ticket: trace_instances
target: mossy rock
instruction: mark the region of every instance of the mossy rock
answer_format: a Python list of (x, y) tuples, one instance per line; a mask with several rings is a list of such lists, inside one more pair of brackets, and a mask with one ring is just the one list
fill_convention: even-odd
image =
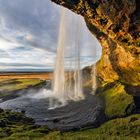
[(124, 89), (124, 86), (119, 83), (111, 83), (113, 84), (105, 85), (102, 87), (102, 91), (99, 94), (99, 96), (103, 97), (105, 101), (106, 109), (105, 108), (105, 113), (109, 118), (120, 117), (128, 115), (126, 110), (130, 104), (131, 104), (135, 101), (133, 101), (133, 96), (127, 94)]

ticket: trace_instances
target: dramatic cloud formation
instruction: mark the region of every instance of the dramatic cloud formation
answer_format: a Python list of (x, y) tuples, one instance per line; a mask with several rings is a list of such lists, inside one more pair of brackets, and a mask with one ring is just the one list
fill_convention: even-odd
[[(42, 1), (36, 0), (0, 0), (0, 70), (5, 70), (5, 69), (9, 70), (18, 69), (52, 69), (54, 65), (54, 60), (55, 60), (57, 44), (59, 28), (60, 16), (60, 7), (52, 3), (48, 0), (40, 0)], [(86, 27), (86, 26), (83, 20), (83, 33), (87, 35), (83, 37), (82, 44), (82, 49), (81, 54), (82, 52), (82, 60), (83, 64), (88, 62), (90, 65), (90, 63), (99, 59), (101, 53), (101, 49), (98, 43), (89, 32)], [(97, 52), (96, 55), (92, 53)]]

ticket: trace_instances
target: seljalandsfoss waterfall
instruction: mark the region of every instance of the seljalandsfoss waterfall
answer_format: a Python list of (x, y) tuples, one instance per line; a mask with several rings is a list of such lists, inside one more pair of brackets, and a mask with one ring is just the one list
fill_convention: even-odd
[(140, 140), (140, 61), (140, 0), (0, 0), (0, 140), (92, 140)]
[[(6, 98), (0, 102), (0, 108), (14, 110), (12, 111), (24, 112), (26, 116), (33, 118), (36, 124), (41, 125), (47, 125), (48, 128), (62, 131), (66, 131), (75, 129), (79, 129), (83, 127), (93, 126), (97, 126), (100, 122), (104, 121), (104, 103), (99, 97), (95, 95), (97, 85), (96, 78), (96, 64), (95, 64), (100, 57), (101, 56), (101, 48), (98, 42), (90, 33), (87, 28), (81, 16), (75, 14), (64, 8), (59, 8), (61, 9), (59, 30), (58, 37), (57, 52), (55, 60), (53, 79), (48, 80), (40, 87), (23, 91), (16, 92), (16, 96), (10, 98)], [(89, 66), (92, 70), (89, 73)], [(89, 91), (88, 85), (92, 88)], [(95, 52), (99, 51), (100, 53)], [(96, 50), (99, 48), (100, 50)]]
[[(57, 53), (55, 67), (54, 75), (53, 90), (54, 97), (59, 101), (60, 101), (60, 104), (63, 105), (67, 104), (67, 101), (70, 100), (78, 101), (85, 98), (84, 97), (82, 86), (82, 73), (80, 61), (80, 48), (79, 43), (80, 31), (79, 17), (75, 18), (75, 16), (69, 14), (66, 12), (68, 11), (63, 8), (62, 7), (61, 14), (61, 19), (60, 23), (59, 36)], [(69, 16), (69, 18), (71, 21), (75, 23), (75, 30), (72, 35), (73, 35), (73, 39), (67, 31), (67, 28), (74, 28), (68, 23), (67, 22), (67, 16)], [(50, 100), (50, 108), (57, 107), (57, 103), (51, 99)], [(65, 52), (69, 50), (66, 50), (65, 47), (68, 47), (66, 43), (67, 39), (68, 40), (71, 39), (70, 42), (70, 47), (69, 52)], [(65, 56), (65, 54), (66, 54), (70, 57), (66, 59), (67, 56)], [(74, 54), (71, 53), (73, 50)]]

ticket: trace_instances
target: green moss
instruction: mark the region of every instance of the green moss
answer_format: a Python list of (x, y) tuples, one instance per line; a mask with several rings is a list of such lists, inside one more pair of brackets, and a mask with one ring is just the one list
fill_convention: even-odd
[(86, 130), (82, 130), (78, 132), (73, 132), (65, 133), (61, 134), (60, 132), (54, 132), (50, 133), (46, 136), (40, 139), (41, 140), (135, 140), (140, 138), (140, 126), (139, 128), (140, 122), (140, 115), (132, 115), (132, 116), (125, 118), (121, 118), (109, 121), (105, 123), (101, 126), (98, 128)]
[(106, 88), (108, 89), (102, 90), (104, 91), (100, 93), (100, 97), (101, 95), (105, 100), (106, 107), (105, 112), (108, 117), (116, 117), (125, 116), (126, 114), (126, 109), (130, 103), (131, 104), (133, 102), (133, 98), (132, 96), (127, 94), (124, 89), (124, 86), (119, 83), (114, 84), (112, 87), (110, 87)]
[(49, 133), (49, 129), (45, 126), (40, 126), (34, 125), (34, 124), (33, 120), (24, 116), (23, 114), (9, 111), (10, 110), (5, 110), (5, 111), (0, 109), (0, 139), (3, 140), (21, 140), (36, 139), (44, 136)]

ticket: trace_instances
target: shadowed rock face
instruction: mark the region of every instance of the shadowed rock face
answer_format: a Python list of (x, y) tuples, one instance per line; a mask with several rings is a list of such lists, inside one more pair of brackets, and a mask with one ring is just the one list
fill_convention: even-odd
[(104, 82), (112, 82), (116, 80), (120, 82), (125, 83), (128, 85), (139, 86), (140, 84), (140, 1), (138, 0), (83, 0), (51, 0), (58, 4), (66, 7), (78, 14), (82, 15), (84, 18), (88, 28), (97, 38), (101, 44), (103, 48), (103, 52), (101, 60), (97, 63), (97, 67), (98, 77), (101, 83)]
[(127, 93), (132, 95), (135, 96), (140, 96), (140, 86), (137, 86), (125, 85), (125, 89)]

